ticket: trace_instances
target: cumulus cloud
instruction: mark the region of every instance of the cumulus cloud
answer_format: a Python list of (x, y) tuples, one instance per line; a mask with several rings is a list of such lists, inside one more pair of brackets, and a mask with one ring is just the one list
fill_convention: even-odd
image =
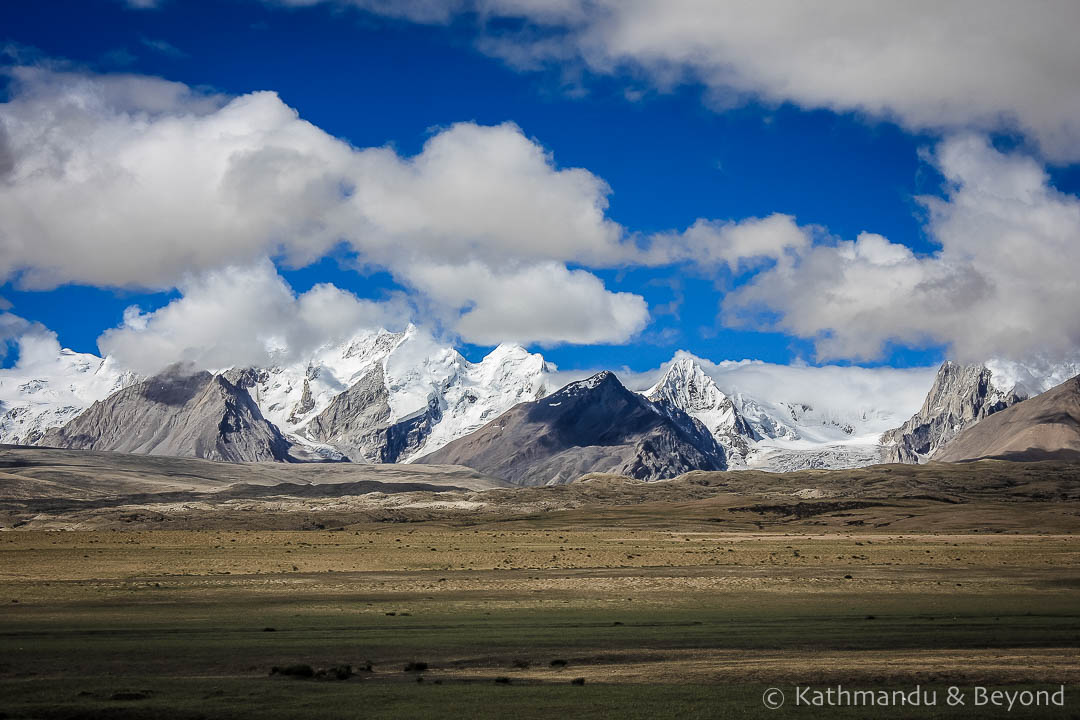
[(964, 135), (940, 144), (932, 158), (949, 183), (945, 198), (921, 198), (929, 213), (929, 234), (941, 245), (940, 250), (924, 257), (875, 233), (863, 233), (855, 240), (810, 247), (780, 261), (725, 298), (723, 305), (726, 321), (737, 325), (766, 326), (815, 340), (819, 357), (868, 360), (880, 357), (890, 343), (912, 346), (947, 344), (957, 359), (981, 361), (994, 356), (1021, 359), (1035, 355), (1070, 357), (1080, 346), (1080, 288), (1075, 270), (1080, 266), (1080, 199), (1051, 188), (1046, 172), (1028, 156), (998, 152), (980, 136)]
[(490, 263), (529, 260), (617, 264), (631, 251), (620, 243), (622, 229), (605, 217), (609, 186), (584, 169), (557, 169), (550, 154), (511, 123), (488, 127), (463, 122), (436, 133), (416, 157), (402, 157), (389, 147), (356, 149), (302, 120), (272, 92), (257, 92), (230, 100), (198, 94), (180, 84), (139, 76), (91, 76), (16, 69), (16, 98), (0, 106), (9, 169), (0, 190), (0, 276), (7, 280), (17, 273), (23, 286), (45, 288), (69, 281), (99, 285), (169, 287), (183, 274), (276, 254), (295, 264), (309, 263), (340, 241), (351, 244), (363, 261), (393, 268), (416, 259), (480, 259)]
[[(473, 275), (475, 287), (460, 328), (471, 333), (512, 277), (528, 278), (534, 297), (561, 297), (561, 307), (582, 318), (596, 311), (596, 317), (569, 327), (563, 338), (532, 306), (509, 303), (498, 313), (503, 324), (511, 322), (509, 307), (518, 308), (513, 336), (547, 342), (589, 342), (627, 337), (637, 330), (642, 299), (606, 292), (596, 277), (567, 270), (565, 262), (607, 267), (627, 262), (638, 250), (624, 241), (625, 231), (606, 217), (608, 185), (586, 169), (557, 167), (551, 154), (512, 123), (486, 127), (462, 122), (434, 133), (415, 157), (403, 157), (390, 147), (355, 148), (303, 120), (271, 91), (230, 98), (198, 92), (182, 84), (136, 75), (94, 75), (24, 67), (12, 70), (14, 97), (0, 106), (0, 280), (14, 280), (25, 288), (46, 289), (68, 282), (100, 286), (169, 288), (225, 266), (244, 266), (268, 255), (294, 267), (309, 264), (343, 242), (355, 252), (359, 264), (384, 268), (404, 283), (423, 276), (413, 269), (474, 264), (490, 271)], [(603, 332), (596, 329), (615, 318), (614, 326)]]
[[(1068, 161), (1080, 160), (1080, 81), (1073, 70), (1080, 62), (1080, 49), (1071, 37), (1080, 19), (1080, 6), (1070, 0), (1052, 0), (1029, 6), (1004, 0), (964, 0), (948, 3), (920, 1), (882, 5), (846, 0), (809, 4), (798, 0), (705, 2), (698, 0), (580, 0), (585, 19), (562, 23), (562, 39), (594, 70), (607, 73), (629, 66), (641, 69), (662, 84), (692, 79), (705, 83), (718, 103), (726, 104), (747, 93), (772, 102), (792, 102), (803, 107), (862, 112), (895, 119), (910, 128), (1016, 128), (1032, 136), (1050, 158)], [(547, 37), (535, 49), (541, 55), (554, 45)]]
[(122, 366), (150, 374), (174, 362), (188, 362), (209, 370), (238, 366), (264, 366), (304, 358), (324, 343), (344, 340), (364, 328), (403, 325), (408, 315), (407, 305), (399, 300), (377, 303), (361, 299), (330, 284), (321, 284), (298, 296), (267, 260), (245, 267), (227, 267), (189, 278), (180, 284), (180, 297), (159, 309), (144, 313), (137, 307), (127, 308), (122, 326), (106, 331), (97, 341), (102, 352)]
[[(506, 33), (504, 25), (480, 38), (481, 49), (528, 70), (550, 63), (582, 65), (597, 73), (645, 75), (663, 89), (686, 81), (704, 83), (712, 103), (724, 108), (750, 95), (774, 103), (792, 102), (802, 107), (860, 112), (896, 120), (911, 129), (1018, 129), (1034, 139), (1050, 159), (1080, 161), (1080, 47), (1073, 38), (1080, 21), (1080, 5), (1072, 0), (1047, 0), (1033, 4), (1001, 0), (916, 1), (899, 3), (870, 3), (854, 0), (809, 3), (798, 0), (556, 0), (456, 0), (440, 4), (421, 1), (389, 3), (378, 0), (332, 1), (339, 4), (428, 23), (445, 22), (463, 13), (485, 18), (522, 18), (527, 23), (520, 33)], [(292, 4), (314, 4), (319, 0), (294, 0)]]
[(658, 235), (651, 239), (648, 250), (642, 254), (641, 261), (649, 264), (665, 264), (691, 261), (705, 269), (725, 265), (733, 272), (741, 271), (764, 261), (779, 260), (785, 256), (805, 249), (812, 243), (811, 230), (797, 225), (793, 216), (775, 213), (764, 218), (749, 218), (738, 221), (718, 221), (699, 219), (683, 232)]
[(61, 347), (56, 333), (39, 322), (31, 321), (10, 312), (0, 312), (0, 360), (5, 359), (13, 349), (17, 349), (17, 356), (11, 369), (0, 370), (0, 402), (7, 400), (18, 393), (18, 385), (25, 381), (26, 371), (34, 372), (44, 377), (54, 374), (61, 374), (64, 368), (64, 359), (61, 355)]
[(461, 265), (421, 265), (413, 267), (408, 274), (409, 281), (434, 300), (454, 308), (465, 308), (464, 313), (452, 320), (454, 330), (466, 341), (482, 345), (491, 345), (506, 341), (552, 345), (564, 342), (580, 344), (625, 343), (644, 328), (650, 316), (644, 298), (631, 293), (607, 291), (599, 278), (583, 270), (570, 271), (563, 264), (547, 263), (506, 270), (496, 270), (477, 262)]
[[(127, 308), (121, 326), (105, 331), (97, 341), (101, 352), (119, 365), (147, 374), (179, 361), (214, 370), (235, 366), (264, 366), (303, 359), (325, 343), (339, 343), (366, 329), (403, 327), (412, 314), (412, 303), (400, 294), (382, 302), (364, 300), (331, 284), (320, 284), (301, 294), (295, 293), (269, 260), (248, 266), (226, 267), (186, 278), (179, 286), (180, 297), (161, 308), (146, 313), (136, 306)], [(417, 268), (412, 279), (438, 309), (431, 318), (444, 319), (459, 338), (482, 345), (510, 341), (538, 344), (624, 342), (642, 329), (649, 316), (644, 301), (636, 295), (608, 292), (599, 279), (586, 271), (570, 271), (558, 264), (530, 266), (501, 274), (477, 263), (460, 266), (431, 265)], [(16, 317), (22, 324), (12, 325), (12, 336), (25, 336), (30, 325)], [(0, 334), (5, 330), (4, 314), (0, 314)]]
[(556, 169), (549, 154), (512, 123), (489, 127), (460, 122), (431, 137), (417, 157), (405, 159), (386, 147), (361, 152), (352, 205), (375, 235), (354, 240), (355, 245), (388, 263), (403, 252), (448, 260), (477, 259), (492, 263), (556, 260), (608, 265), (624, 261), (633, 250), (620, 244), (622, 229), (604, 216), (610, 187), (602, 180), (585, 169)]
[(18, 342), (19, 338), (26, 333), (28, 329), (32, 326), (32, 323), (21, 317), (9, 312), (0, 312), (0, 360), (6, 358), (11, 346)]

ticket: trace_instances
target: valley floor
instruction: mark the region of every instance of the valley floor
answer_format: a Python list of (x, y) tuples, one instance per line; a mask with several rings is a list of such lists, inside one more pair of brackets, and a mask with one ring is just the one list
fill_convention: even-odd
[[(517, 518), (359, 524), (332, 531), (217, 530), (52, 532), (18, 531), (0, 533), (0, 712), (4, 717), (475, 718), (956, 717), (1076, 717), (1080, 712), (1080, 538), (1072, 534), (909, 533), (778, 528), (765, 532), (710, 529), (701, 517), (683, 525), (672, 510), (635, 506)], [(795, 686), (831, 687), (935, 690), (940, 704), (932, 708), (796, 707)], [(1055, 690), (1065, 684), (1065, 708), (948, 707), (944, 701), (948, 686)], [(300, 665), (317, 670), (350, 665), (354, 674), (346, 680), (297, 678), (270, 670)], [(775, 712), (762, 705), (762, 694), (772, 686), (786, 692), (787, 703)]]

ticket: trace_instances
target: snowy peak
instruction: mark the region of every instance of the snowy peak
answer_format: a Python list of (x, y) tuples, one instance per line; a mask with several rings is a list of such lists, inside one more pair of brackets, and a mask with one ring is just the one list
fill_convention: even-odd
[(611, 371), (601, 371), (585, 379), (568, 384), (549, 397), (550, 400), (558, 400), (567, 399), (589, 393), (599, 388), (613, 388), (623, 389), (622, 385)]
[(552, 384), (550, 370), (542, 355), (530, 353), (519, 345), (503, 344), (494, 349), (478, 363), (469, 363), (455, 351), (456, 373), (433, 385), (428, 404), (437, 406), (440, 418), (431, 425), (430, 432), (421, 445), (406, 456), (411, 460), (436, 450), (456, 439), (472, 432), (521, 402), (531, 402), (545, 396)]
[(733, 407), (730, 399), (718, 388), (716, 384), (692, 358), (685, 356), (677, 356), (659, 382), (644, 393), (651, 400), (663, 399), (690, 413), (712, 411)]
[(520, 402), (533, 401), (548, 392), (550, 371), (543, 357), (515, 344), (500, 344), (478, 363), (471, 363), (452, 347), (440, 345), (428, 334), (411, 325), (398, 334), (384, 330), (362, 333), (339, 345), (324, 347), (308, 360), (291, 366), (251, 371), (258, 380), (247, 386), (265, 416), (287, 432), (293, 441), (329, 458), (336, 452), (358, 461), (404, 462), (434, 450), (478, 428)]
[(380, 363), (409, 336), (409, 332), (391, 332), (384, 329), (360, 332), (343, 343), (325, 345), (308, 358), (296, 363), (265, 368), (246, 369), (242, 371), (248, 380), (238, 383), (247, 390), (266, 418), (287, 433), (295, 433), (328, 407), (336, 397), (350, 388), (376, 363)]
[(543, 360), (542, 355), (529, 353), (524, 347), (516, 343), (502, 343), (493, 349), (481, 362), (496, 362), (501, 363), (505, 362), (512, 363), (533, 359)]
[(54, 337), (29, 335), (19, 339), (19, 361), (14, 368), (0, 370), (0, 442), (18, 444), (34, 444), (51, 428), (62, 426), (82, 412), (93, 403), (137, 382), (139, 378), (133, 372), (120, 370), (110, 358), (103, 359), (90, 353), (78, 353), (59, 346)]
[(678, 353), (660, 381), (644, 393), (648, 399), (678, 408), (702, 423), (709, 432), (725, 450), (729, 464), (741, 465), (752, 448), (750, 442), (758, 437), (743, 417), (731, 398), (721, 391), (714, 381), (692, 357), (684, 353)]

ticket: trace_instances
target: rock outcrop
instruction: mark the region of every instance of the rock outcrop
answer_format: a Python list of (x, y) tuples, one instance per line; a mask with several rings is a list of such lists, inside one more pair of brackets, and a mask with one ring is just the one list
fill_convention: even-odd
[(1015, 388), (1004, 389), (995, 384), (992, 372), (984, 365), (962, 365), (947, 361), (941, 367), (921, 409), (902, 426), (884, 433), (881, 439), (885, 462), (917, 463), (927, 459), (963, 430), (982, 419), (1025, 399)]
[(440, 407), (434, 395), (430, 398), (426, 409), (402, 420), (391, 422), (392, 414), (382, 364), (375, 363), (364, 376), (345, 392), (335, 398), (326, 409), (310, 421), (303, 431), (305, 437), (313, 441), (332, 445), (354, 462), (393, 463), (414, 452), (424, 444), (433, 426), (441, 417)]
[(993, 458), (1018, 461), (1059, 460), (1080, 461), (1080, 375), (1050, 390), (988, 417), (960, 433), (933, 457), (942, 462), (959, 462)]

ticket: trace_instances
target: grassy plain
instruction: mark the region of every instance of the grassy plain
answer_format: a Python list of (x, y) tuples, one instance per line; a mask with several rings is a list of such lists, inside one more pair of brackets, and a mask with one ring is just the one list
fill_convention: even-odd
[[(8, 717), (495, 718), (600, 717), (1077, 717), (1080, 707), (1080, 543), (1075, 535), (849, 532), (803, 528), (764, 532), (712, 529), (700, 518), (682, 524), (674, 510), (636, 505), (623, 510), (574, 511), (466, 524), (425, 522), (353, 525), (336, 531), (182, 531), (8, 532), (0, 534), (0, 710)], [(1066, 708), (1013, 709), (823, 709), (791, 706), (793, 685), (836, 685), (901, 688), (987, 685), (1015, 688), (1066, 686)], [(269, 671), (298, 663), (322, 669), (348, 663), (357, 674), (345, 681), (290, 678)], [(789, 703), (776, 712), (763, 708), (761, 693), (773, 685), (788, 693)], [(426, 663), (426, 670), (404, 671), (408, 663)]]

